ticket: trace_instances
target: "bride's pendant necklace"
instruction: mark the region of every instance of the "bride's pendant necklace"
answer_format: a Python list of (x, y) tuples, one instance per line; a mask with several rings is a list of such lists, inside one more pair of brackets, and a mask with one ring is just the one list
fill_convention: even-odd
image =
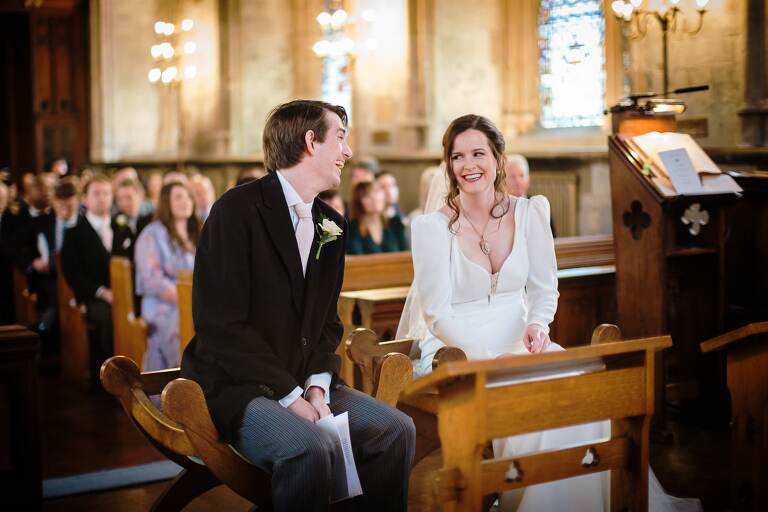
[(482, 233), (477, 229), (469, 217), (468, 217), (465, 212), (464, 216), (467, 220), (472, 228), (479, 237), (479, 246), (482, 252), (488, 257), (492, 251), (489, 241), (485, 237), (485, 233), (490, 222), (490, 217), (484, 227)]

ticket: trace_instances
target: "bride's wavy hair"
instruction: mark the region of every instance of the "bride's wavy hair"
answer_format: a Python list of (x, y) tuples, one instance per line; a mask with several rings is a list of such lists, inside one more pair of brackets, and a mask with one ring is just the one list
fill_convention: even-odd
[(443, 158), (449, 183), (449, 188), (446, 198), (446, 203), (452, 212), (449, 224), (449, 229), (453, 230), (453, 226), (458, 220), (460, 214), (458, 202), (459, 190), (458, 181), (454, 173), (451, 155), (456, 137), (467, 130), (474, 129), (480, 131), (485, 135), (492, 153), (497, 163), (496, 176), (494, 183), (494, 202), (490, 210), (491, 218), (499, 218), (506, 214), (509, 207), (509, 203), (504, 201), (506, 194), (504, 185), (505, 179), (505, 141), (501, 131), (487, 118), (479, 115), (467, 114), (452, 121), (444, 133), (442, 141), (443, 149)]

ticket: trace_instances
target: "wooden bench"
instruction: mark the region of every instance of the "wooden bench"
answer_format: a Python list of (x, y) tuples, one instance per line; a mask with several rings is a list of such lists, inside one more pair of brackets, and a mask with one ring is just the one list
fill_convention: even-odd
[(30, 328), (34, 328), (38, 322), (39, 316), (37, 309), (37, 295), (33, 292), (29, 286), (27, 276), (13, 265), (14, 306), (15, 305), (16, 323)]
[[(610, 510), (648, 510), (649, 427), (654, 408), (655, 353), (672, 345), (669, 336), (608, 343), (562, 351), (482, 361), (451, 362), (441, 365), (432, 373), (411, 383), (405, 390), (407, 398), (428, 400), (435, 405), (443, 461), (435, 498), (444, 511), (481, 511), (484, 496), (543, 483), (607, 470), (611, 470)], [(489, 440), (602, 420), (611, 420), (610, 440), (573, 447), (526, 454), (507, 459), (483, 460), (483, 451)], [(513, 374), (518, 378), (561, 365), (575, 365), (600, 358), (606, 368), (568, 377), (561, 376), (526, 382), (499, 382), (498, 377)]]
[(347, 255), (345, 261), (345, 273), (341, 291), (348, 291), (403, 286), (410, 286), (413, 280), (413, 265), (410, 251), (364, 255)]
[(148, 327), (145, 321), (136, 315), (132, 265), (127, 257), (113, 256), (110, 260), (110, 284), (113, 295), (112, 312), (114, 354), (126, 356), (134, 361), (143, 361), (143, 355), (147, 349)]
[(194, 336), (194, 326), (192, 314), (192, 294), (193, 272), (190, 270), (181, 270), (177, 275), (177, 279), (176, 284), (179, 310), (180, 338), (181, 354)]
[[(90, 345), (88, 335), (88, 328), (85, 316), (85, 306), (77, 304), (74, 293), (64, 278), (63, 272), (59, 271), (56, 276), (59, 325), (61, 344), (61, 360), (62, 374), (67, 381), (79, 387), (87, 387), (90, 382)], [(56, 268), (61, 269), (60, 254), (55, 254)]]
[[(377, 334), (368, 329), (358, 328), (345, 340), (345, 348), (348, 356), (355, 366), (354, 387), (404, 411), (413, 418), (417, 433), (416, 453), (413, 465), (441, 446), (437, 434), (436, 403), (428, 397), (413, 397), (405, 399), (401, 394), (413, 380), (413, 368), (411, 359), (413, 340), (408, 339), (389, 341), (381, 341)], [(601, 324), (594, 329), (590, 342), (592, 346), (621, 340), (622, 336), (619, 327), (611, 324)], [(435, 355), (432, 367), (434, 371), (442, 364), (452, 361), (463, 361), (467, 359), (463, 351), (454, 347), (443, 347)]]
[(732, 506), (739, 510), (762, 511), (768, 509), (768, 421), (768, 321), (747, 325), (701, 343), (702, 353), (725, 350), (727, 354), (727, 382), (731, 398), (732, 420), (731, 424), (732, 448)]
[(10, 510), (43, 511), (42, 488), (42, 457), (40, 427), (40, 407), (38, 399), (37, 363), (40, 347), (39, 337), (36, 333), (20, 325), (0, 325), (0, 394), (4, 398), (0, 402), (0, 459), (2, 460), (3, 498)]
[[(257, 505), (269, 509), (271, 492), (269, 475), (247, 462), (221, 440), (210, 417), (205, 399), (199, 386), (193, 381), (178, 378), (179, 368), (173, 369), (140, 373), (136, 363), (124, 356), (115, 356), (105, 361), (101, 369), (101, 382), (105, 389), (117, 398), (133, 423), (149, 442), (169, 459), (180, 465), (183, 469), (170, 485), (157, 499), (151, 509), (155, 511), (180, 511), (195, 498), (216, 486), (224, 484), (240, 495)], [(149, 397), (162, 393), (162, 410), (157, 408)]]

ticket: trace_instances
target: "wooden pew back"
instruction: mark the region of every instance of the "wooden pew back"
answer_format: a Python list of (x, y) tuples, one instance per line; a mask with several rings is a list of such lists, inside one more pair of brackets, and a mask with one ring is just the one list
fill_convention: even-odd
[(413, 280), (413, 265), (410, 251), (397, 252), (356, 256), (350, 255), (346, 256), (344, 280), (342, 286), (342, 291), (346, 291), (403, 286), (409, 286)]
[[(651, 338), (607, 343), (564, 351), (483, 361), (451, 362), (442, 365), (432, 373), (414, 382), (406, 388), (406, 395), (413, 397), (429, 394), (436, 395), (438, 430), (443, 451), (443, 461), (437, 498), (445, 510), (480, 510), (483, 496), (570, 477), (611, 470), (611, 510), (648, 510), (648, 490), (649, 426), (654, 407), (655, 352), (671, 346), (669, 335)], [(521, 455), (515, 458), (484, 461), (482, 456), (487, 441), (498, 438), (597, 421), (611, 420), (611, 436), (609, 440), (576, 447)], [(559, 375), (527, 382), (520, 379), (544, 370), (581, 367), (592, 365), (585, 373), (568, 376)]]
[(126, 257), (113, 256), (110, 261), (110, 284), (113, 295), (112, 312), (114, 351), (115, 355), (124, 355), (134, 361), (142, 361), (147, 347), (148, 327), (143, 319), (135, 315), (133, 277), (131, 261)]
[[(61, 358), (62, 372), (66, 380), (79, 386), (87, 386), (89, 381), (90, 349), (88, 334), (88, 328), (85, 316), (85, 307), (77, 304), (73, 291), (64, 278), (63, 272), (59, 271), (56, 278), (57, 286), (57, 293), (61, 346)], [(56, 268), (61, 269), (60, 254), (55, 254)]]
[(13, 271), (14, 301), (16, 319), (16, 323), (23, 326), (32, 328), (38, 323), (37, 300), (37, 296), (30, 289), (26, 275), (14, 266)]
[(183, 270), (178, 273), (176, 282), (179, 312), (180, 332), (180, 344), (182, 353), (195, 334), (192, 313), (192, 294), (193, 272), (190, 270)]

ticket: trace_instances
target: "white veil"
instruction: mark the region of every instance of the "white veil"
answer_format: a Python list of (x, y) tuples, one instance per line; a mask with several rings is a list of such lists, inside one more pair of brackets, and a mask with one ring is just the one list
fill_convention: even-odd
[[(395, 339), (412, 338), (420, 342), (426, 333), (427, 327), (423, 317), (416, 287), (412, 284), (408, 293), (396, 334)], [(432, 176), (425, 203), (423, 214), (429, 214), (437, 211), (445, 205), (449, 186), (444, 163), (441, 163), (438, 169)], [(414, 356), (417, 350), (418, 343), (413, 343), (411, 356)]]

